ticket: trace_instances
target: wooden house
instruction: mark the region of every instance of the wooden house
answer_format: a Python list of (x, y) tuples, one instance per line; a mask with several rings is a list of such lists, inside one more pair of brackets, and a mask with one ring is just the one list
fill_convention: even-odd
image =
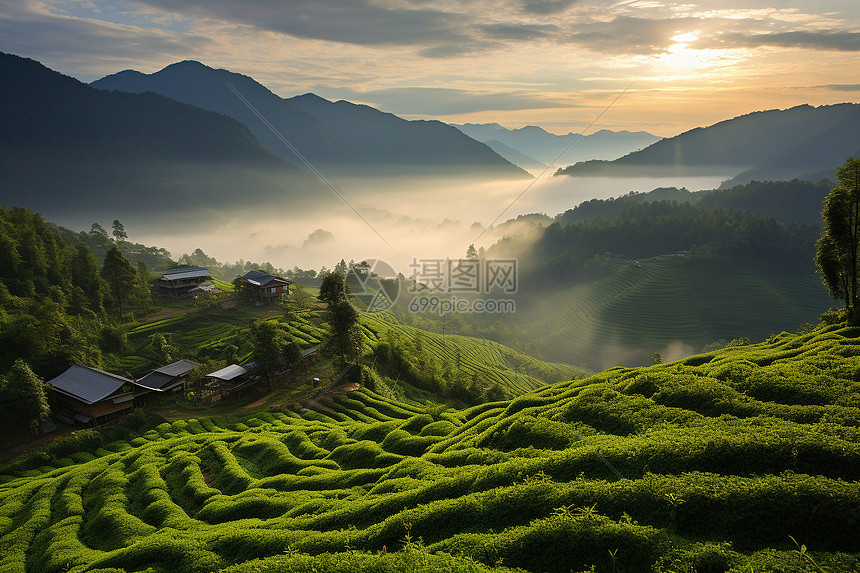
[(197, 291), (205, 290), (203, 284), (212, 279), (208, 269), (203, 267), (189, 266), (166, 270), (157, 281), (157, 287), (160, 294), (172, 298), (177, 298), (194, 294)]
[(183, 392), (186, 388), (187, 376), (198, 364), (188, 360), (183, 359), (156, 369), (145, 376), (133, 382), (135, 400), (139, 405), (145, 402), (151, 402), (163, 396)]
[(92, 422), (103, 422), (122, 415), (132, 408), (134, 398), (132, 380), (94, 368), (77, 365), (73, 365), (63, 373), (47, 382), (52, 392), (52, 399), (56, 410), (69, 412), (74, 419), (85, 424)]
[(217, 371), (206, 375), (206, 377), (211, 379), (215, 382), (213, 389), (217, 387), (218, 397), (210, 396), (210, 399), (219, 399), (225, 397), (241, 397), (245, 395), (263, 379), (255, 372), (259, 370), (260, 364), (256, 363), (251, 363), (243, 366), (233, 364)]
[(281, 278), (259, 270), (254, 270), (247, 273), (242, 277), (251, 287), (252, 299), (268, 302), (278, 300), (284, 295), (288, 295), (291, 282), (287, 279)]

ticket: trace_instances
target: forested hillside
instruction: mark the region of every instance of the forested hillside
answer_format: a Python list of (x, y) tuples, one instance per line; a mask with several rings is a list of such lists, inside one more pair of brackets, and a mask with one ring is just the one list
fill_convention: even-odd
[(815, 183), (796, 179), (791, 181), (758, 181), (725, 189), (706, 190), (693, 192), (683, 188), (658, 188), (646, 193), (633, 192), (616, 198), (589, 200), (557, 216), (556, 220), (563, 224), (599, 219), (614, 219), (636, 204), (659, 201), (674, 201), (693, 204), (703, 207), (717, 207), (750, 212), (763, 217), (772, 217), (781, 222), (793, 222), (820, 225), (823, 200), (834, 186), (833, 181), (823, 180)]
[(0, 557), (3, 571), (210, 571), (510, 571), (512, 567), (531, 572), (807, 571), (850, 571), (859, 569), (860, 428), (858, 328), (832, 325), (799, 335), (782, 333), (761, 344), (741, 346), (641, 369), (614, 369), (583, 380), (550, 385), (511, 401), (490, 402), (463, 411), (390, 400), (366, 388), (323, 400), (313, 409), (287, 409), (258, 414), (237, 424), (206, 418), (170, 422), (106, 444), (97, 434), (77, 441), (80, 451), (56, 448), (56, 454), (5, 466), (0, 495)]
[(126, 259), (115, 245), (99, 234), (93, 241), (106, 240), (123, 260), (117, 259), (126, 273), (120, 285), (111, 281), (111, 269), (97, 260), (87, 242), (45, 221), (40, 215), (19, 207), (10, 209), (0, 206), (0, 343), (0, 371), (4, 371), (17, 359), (24, 359), (41, 376), (54, 376), (74, 363), (103, 367), (106, 355), (121, 349), (124, 334), (116, 325), (121, 304), (135, 303), (140, 309), (150, 305), (150, 274), (145, 262), (134, 265)]
[[(816, 319), (833, 304), (814, 269), (815, 244), (820, 232), (819, 225), (806, 223), (808, 215), (790, 206), (793, 197), (799, 206), (811, 209), (827, 184), (792, 182), (788, 184), (752, 184), (727, 191), (694, 193), (676, 189), (659, 189), (647, 194), (634, 194), (608, 200), (591, 200), (559, 215), (549, 224), (508, 236), (486, 250), (485, 257), (516, 257), (520, 263), (516, 315), (493, 331), (490, 317), (473, 317), (477, 329), (500, 342), (517, 347), (543, 359), (578, 364), (597, 370), (619, 364), (646, 365), (654, 353), (692, 353), (713, 342), (751, 336), (753, 341)], [(779, 211), (786, 219), (712, 205), (738, 204), (765, 211)]]

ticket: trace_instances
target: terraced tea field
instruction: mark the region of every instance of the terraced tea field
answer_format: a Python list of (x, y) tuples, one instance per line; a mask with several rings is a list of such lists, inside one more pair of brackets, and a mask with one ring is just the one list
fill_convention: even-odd
[(786, 276), (771, 273), (727, 275), (694, 266), (672, 255), (641, 261), (641, 266), (626, 263), (611, 276), (593, 283), (578, 285), (541, 301), (534, 311), (515, 316), (544, 356), (552, 360), (583, 364), (593, 368), (609, 367), (618, 363), (616, 358), (626, 354), (625, 363), (646, 363), (653, 352), (661, 352), (673, 342), (681, 342), (696, 350), (715, 340), (748, 337), (754, 340), (761, 340), (773, 333), (795, 329), (804, 322), (816, 323), (819, 315), (834, 304), (812, 270), (808, 277)]
[(362, 389), (318, 403), (316, 409), (262, 413), (234, 425), (207, 419), (181, 420), (32, 469), (7, 465), (0, 487), (0, 570), (5, 572), (126, 571), (188, 572), (335, 571), (588, 571), (860, 571), (860, 329), (836, 326), (799, 336), (783, 334), (765, 343), (698, 355), (679, 362), (638, 369), (614, 369), (586, 379), (548, 385), (510, 401), (483, 404), (466, 410), (401, 403)]
[(420, 338), (423, 349), (441, 365), (454, 364), (469, 376), (477, 376), (483, 385), (497, 383), (508, 390), (511, 395), (520, 395), (540, 387), (549, 382), (581, 378), (591, 373), (585, 368), (563, 364), (543, 362), (498, 343), (480, 338), (457, 335), (444, 335), (417, 329), (411, 326), (399, 324), (393, 316), (387, 313), (363, 315), (362, 321), (369, 344), (372, 347), (385, 337), (386, 333), (391, 332), (397, 337), (409, 340)]

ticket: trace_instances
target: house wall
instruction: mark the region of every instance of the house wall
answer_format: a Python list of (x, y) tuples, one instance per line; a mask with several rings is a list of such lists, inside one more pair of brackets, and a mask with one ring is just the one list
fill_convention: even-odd
[(110, 398), (94, 404), (87, 404), (81, 401), (54, 391), (54, 400), (64, 408), (83, 414), (92, 418), (98, 418), (133, 408), (134, 402), (129, 401), (118, 404), (114, 404)]

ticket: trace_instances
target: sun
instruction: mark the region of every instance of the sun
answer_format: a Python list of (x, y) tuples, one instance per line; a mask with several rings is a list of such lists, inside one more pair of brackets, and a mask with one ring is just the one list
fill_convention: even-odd
[(674, 80), (688, 78), (694, 76), (732, 74), (730, 66), (745, 58), (744, 50), (728, 49), (697, 48), (693, 46), (699, 39), (701, 34), (699, 30), (683, 32), (678, 30), (670, 39), (672, 42), (664, 53), (654, 56), (651, 60), (656, 76), (663, 80)]

